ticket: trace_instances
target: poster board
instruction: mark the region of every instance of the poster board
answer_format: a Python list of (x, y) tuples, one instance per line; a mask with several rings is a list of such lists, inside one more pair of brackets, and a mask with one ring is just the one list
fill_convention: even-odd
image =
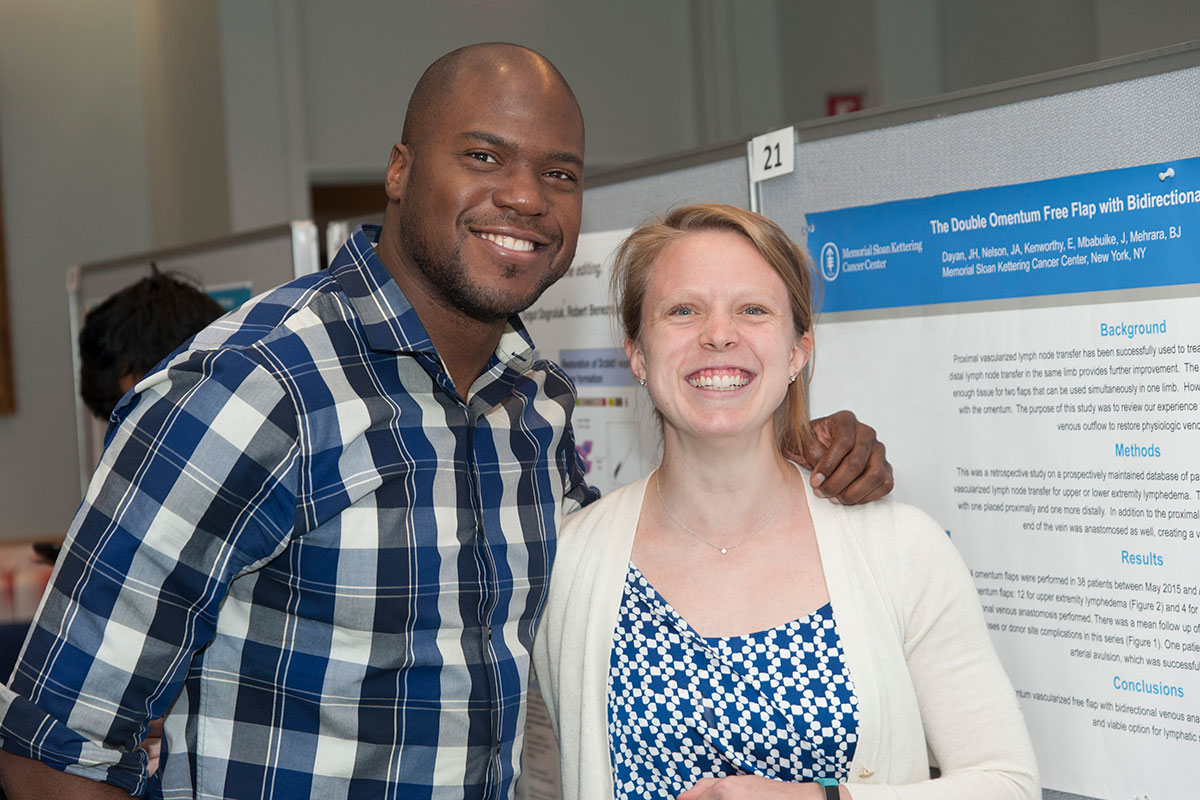
[[(606, 241), (672, 204), (718, 200), (761, 210), (820, 255), (829, 243), (852, 269), (831, 280), (888, 269), (868, 262), (913, 259), (931, 272), (921, 290), (906, 301), (866, 304), (837, 298), (818, 322), (812, 410), (818, 414), (849, 406), (881, 431), (896, 469), (898, 498), (926, 508), (943, 521), (972, 569), (997, 648), (1011, 675), (1036, 744), (1046, 800), (1184, 797), (1195, 790), (1189, 766), (1199, 752), (1197, 600), (1200, 525), (1190, 516), (1200, 499), (1195, 422), (1196, 378), (1183, 378), (1200, 365), (1200, 263), (1194, 255), (1200, 205), (1154, 198), (1195, 189), (1200, 144), (1200, 43), (1191, 44), (832, 120), (796, 125), (793, 173), (749, 186), (745, 156), (691, 154), (688, 166), (620, 176), (585, 193), (583, 249), (575, 266), (605, 262)], [(1146, 458), (1150, 443), (1115, 436), (1101, 444), (1083, 430), (1087, 391), (1114, 383), (1098, 373), (1101, 358), (1139, 372), (1138, 391), (1157, 384), (1152, 414), (1109, 408), (1103, 424), (1147, 424), (1173, 458), (1138, 470), (1120, 460)], [(939, 293), (944, 267), (965, 268), (969, 264), (991, 266), (970, 278), (1018, 278), (990, 294)], [(607, 283), (577, 280), (576, 290), (547, 297), (547, 308), (608, 303)], [(1043, 220), (1014, 218), (1003, 243), (981, 236), (999, 230), (989, 215), (1038, 208)], [(552, 777), (541, 763), (521, 789), (529, 797), (554, 797)], [(1115, 483), (1147, 483), (1148, 494), (1103, 495), (1111, 472)], [(1137, 506), (1168, 518), (1112, 523), (1116, 512)], [(1006, 191), (1029, 204), (978, 211)], [(1005, 394), (1005, 401), (954, 395), (974, 387)], [(991, 425), (1016, 420), (1018, 396), (1034, 425)], [(613, 347), (598, 319), (587, 321), (601, 347)], [(1095, 252), (1112, 259), (1080, 281)], [(1126, 267), (1150, 272), (1146, 280), (1122, 280)], [(978, 213), (987, 225), (957, 226)], [(542, 735), (535, 757), (551, 758)], [(1056, 241), (1055, 250), (1025, 250)], [(953, 229), (937, 235), (934, 220)]]
[(109, 260), (74, 265), (68, 269), (67, 282), (78, 453), (78, 462), (81, 492), (85, 492), (102, 448), (105, 423), (95, 418), (80, 400), (78, 334), (82, 327), (87, 311), (117, 291), (149, 275), (152, 262), (163, 273), (178, 272), (195, 280), (227, 310), (268, 289), (319, 269), (317, 234), (315, 226), (309, 220), (290, 223), (195, 245), (147, 252)]
[(808, 246), (825, 279), (825, 309), (816, 328), (817, 352), (811, 397), (815, 415), (848, 406), (881, 430), (897, 473), (896, 497), (926, 509), (946, 527), (973, 573), (988, 624), (1030, 726), (1048, 800), (1188, 796), (1196, 786), (1188, 766), (1200, 753), (1200, 633), (1196, 624), (1200, 575), (1200, 410), (1200, 264), (1194, 244), (1200, 232), (1200, 73), (1194, 44), (1040, 80), (995, 91), (1002, 102), (919, 118), (880, 114), (878, 127), (796, 142), (794, 172), (756, 187), (761, 210)]

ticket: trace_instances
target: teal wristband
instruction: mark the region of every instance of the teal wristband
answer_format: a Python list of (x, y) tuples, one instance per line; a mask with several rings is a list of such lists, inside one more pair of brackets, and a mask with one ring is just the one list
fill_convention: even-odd
[(828, 778), (817, 778), (815, 782), (824, 787), (825, 796), (826, 800), (839, 800), (840, 796), (838, 788), (839, 784), (837, 780)]

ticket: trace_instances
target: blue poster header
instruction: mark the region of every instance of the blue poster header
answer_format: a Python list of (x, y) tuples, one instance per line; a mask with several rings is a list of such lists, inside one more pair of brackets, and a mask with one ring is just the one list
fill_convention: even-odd
[(808, 246), (824, 280), (824, 311), (843, 311), (1200, 283), (1200, 158), (811, 214)]

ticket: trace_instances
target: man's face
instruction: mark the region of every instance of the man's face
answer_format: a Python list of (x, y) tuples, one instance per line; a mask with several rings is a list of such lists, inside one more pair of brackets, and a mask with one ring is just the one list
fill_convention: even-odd
[(394, 151), (388, 174), (389, 196), (400, 201), (398, 219), (401, 256), (417, 271), (412, 275), (436, 301), (486, 323), (502, 320), (526, 308), (569, 267), (575, 251), (581, 216), (584, 132), (577, 106), (561, 84), (534, 70), (517, 68), (460, 74), (450, 90), (445, 105), (428, 113), (422, 133)]

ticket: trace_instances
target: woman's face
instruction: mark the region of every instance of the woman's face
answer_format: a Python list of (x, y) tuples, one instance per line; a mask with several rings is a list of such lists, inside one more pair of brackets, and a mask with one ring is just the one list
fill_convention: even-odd
[(790, 377), (799, 373), (812, 349), (812, 334), (796, 335), (786, 285), (747, 238), (734, 232), (707, 231), (688, 234), (667, 247), (652, 266), (643, 308), (641, 341), (625, 343), (635, 376), (646, 379), (646, 387), (667, 428), (681, 436), (726, 437), (773, 432), (773, 415), (784, 399)]

